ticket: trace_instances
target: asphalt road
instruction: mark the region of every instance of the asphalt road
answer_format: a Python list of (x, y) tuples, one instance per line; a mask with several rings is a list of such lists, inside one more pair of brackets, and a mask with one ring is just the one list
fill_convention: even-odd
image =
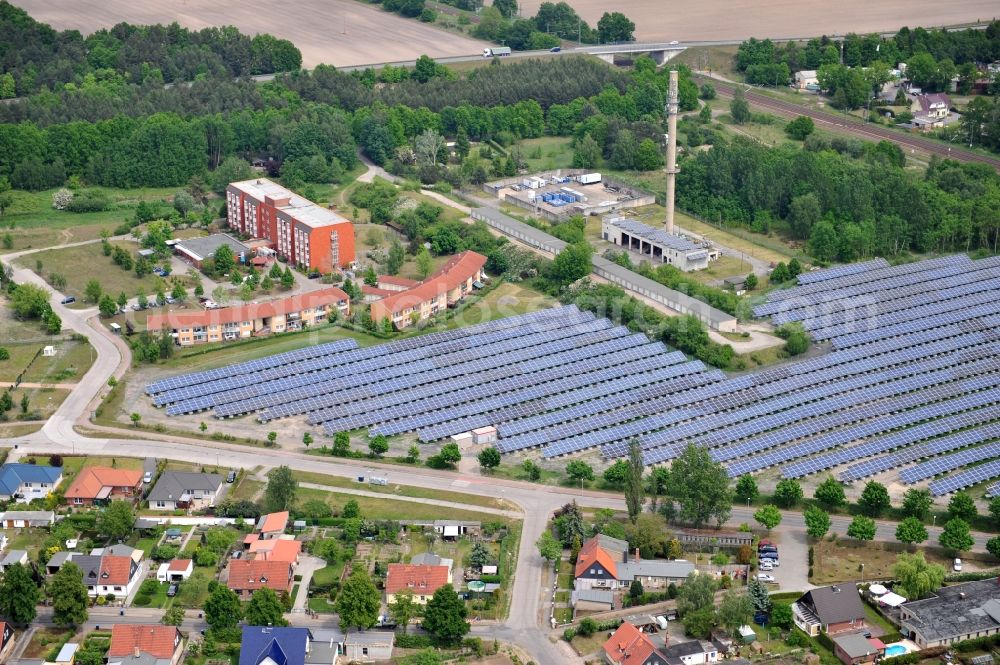
[(726, 98), (732, 98), (737, 88), (742, 87), (746, 99), (752, 106), (766, 110), (782, 117), (793, 118), (800, 116), (808, 116), (821, 126), (837, 132), (849, 134), (868, 141), (886, 140), (895, 143), (905, 150), (918, 151), (961, 161), (987, 164), (1000, 171), (1000, 158), (980, 154), (956, 145), (952, 146), (917, 135), (865, 122), (851, 116), (823, 111), (776, 99), (745, 87), (722, 82), (713, 76), (710, 80), (704, 77), (704, 82), (711, 82), (720, 96)]
[[(96, 430), (103, 429), (89, 424), (87, 419), (112, 374), (120, 379), (131, 362), (129, 350), (121, 338), (112, 335), (96, 318), (96, 310), (71, 310), (59, 304), (62, 294), (53, 293), (52, 305), (65, 327), (88, 336), (96, 351), (96, 361), (69, 396), (39, 432), (12, 440), (15, 458), (25, 454), (75, 453), (161, 457), (200, 464), (216, 464), (220, 458), (227, 464), (244, 468), (286, 465), (294, 469), (350, 478), (365, 474), (374, 466), (398, 472), (399, 467), (371, 462), (357, 463), (326, 460), (287, 450), (270, 450), (212, 441), (192, 441), (173, 436), (129, 437), (127, 430), (115, 430), (115, 439), (82, 435), (75, 430), (77, 424)], [(542, 580), (544, 561), (538, 556), (534, 543), (542, 533), (553, 510), (574, 498), (583, 506), (624, 510), (624, 500), (616, 495), (420, 468), (407, 469), (406, 484), (418, 487), (467, 493), (502, 499), (523, 512), (523, 527), (509, 615), (504, 624), (474, 631), (518, 644), (540, 664), (579, 664), (582, 660), (549, 638), (548, 617), (542, 615)], [(804, 542), (804, 523), (801, 513), (785, 512), (782, 524), (775, 530), (787, 538)], [(753, 522), (751, 511), (744, 507), (735, 507), (728, 526)], [(47, 286), (29, 269), (15, 268), (14, 280)], [(789, 569), (783, 589), (805, 588), (809, 581)], [(894, 540), (894, 524), (878, 523), (878, 540)], [(833, 531), (845, 533), (849, 518), (833, 517)], [(976, 549), (983, 549), (988, 535), (976, 533)], [(143, 616), (130, 608), (126, 617)], [(928, 529), (933, 540), (941, 529)]]

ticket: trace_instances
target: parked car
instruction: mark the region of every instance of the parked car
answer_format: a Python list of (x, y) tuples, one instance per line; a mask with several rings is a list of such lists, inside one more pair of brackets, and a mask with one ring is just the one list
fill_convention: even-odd
[(758, 573), (757, 576), (758, 581), (766, 583), (776, 583), (775, 577), (769, 574), (763, 573)]
[(770, 571), (774, 570), (774, 566), (770, 560), (766, 559), (760, 562), (759, 569), (762, 571)]
[(776, 568), (780, 566), (780, 560), (776, 557), (772, 558), (766, 557), (761, 557), (759, 563), (762, 564), (767, 561), (771, 566)]
[(961, 572), (963, 567), (961, 558), (955, 558), (953, 564), (953, 570), (956, 572)]
[(231, 470), (227, 475), (226, 480), (227, 483), (234, 483), (236, 479), (237, 475), (236, 471), (235, 470)]
[(152, 480), (153, 474), (154, 473), (150, 471), (146, 471), (144, 474), (143, 479), (143, 483), (146, 484), (150, 483)]
[(67, 296), (61, 300), (61, 304), (65, 305), (68, 304), (74, 303), (77, 299), (73, 296)]
[(176, 595), (178, 588), (177, 584), (170, 584), (167, 591), (167, 595), (168, 597), (172, 597)]
[(763, 539), (759, 540), (758, 549), (762, 549), (766, 547), (771, 547), (776, 548), (775, 544), (768, 540)]

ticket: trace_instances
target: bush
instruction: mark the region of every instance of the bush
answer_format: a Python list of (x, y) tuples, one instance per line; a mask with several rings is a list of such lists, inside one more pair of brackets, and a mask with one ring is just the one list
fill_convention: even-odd
[(581, 621), (577, 630), (578, 634), (584, 637), (588, 637), (594, 634), (599, 629), (597, 623), (594, 619), (587, 617)]
[(562, 637), (567, 642), (571, 642), (576, 635), (576, 630), (572, 628), (568, 628), (564, 630)]

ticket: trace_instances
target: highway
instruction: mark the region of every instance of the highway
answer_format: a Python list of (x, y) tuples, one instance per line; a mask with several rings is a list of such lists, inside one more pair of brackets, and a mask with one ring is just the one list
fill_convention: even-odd
[(738, 87), (743, 88), (745, 98), (752, 106), (763, 109), (785, 118), (794, 118), (800, 116), (809, 116), (820, 126), (837, 132), (850, 134), (864, 140), (873, 141), (887, 140), (897, 144), (903, 148), (967, 162), (985, 163), (1000, 171), (1000, 158), (980, 154), (956, 145), (952, 146), (917, 135), (865, 122), (852, 116), (840, 113), (828, 112), (777, 99), (757, 92), (751, 87), (721, 81), (715, 77), (709, 78), (701, 75), (701, 82), (711, 83), (721, 97), (732, 98)]
[[(369, 461), (358, 462), (321, 459), (292, 450), (268, 449), (143, 432), (134, 437), (129, 429), (105, 428), (89, 424), (89, 417), (113, 375), (120, 379), (132, 362), (129, 349), (122, 339), (110, 333), (97, 319), (96, 310), (71, 310), (59, 304), (62, 294), (55, 292), (50, 303), (62, 318), (64, 327), (88, 336), (96, 351), (96, 361), (40, 432), (10, 440), (18, 448), (10, 454), (12, 460), (29, 454), (42, 455), (51, 453), (158, 457), (209, 465), (220, 463), (241, 468), (288, 466), (293, 469), (349, 478), (366, 475), (373, 466), (398, 473), (401, 467)], [(579, 665), (582, 661), (562, 641), (551, 639), (547, 608), (542, 599), (549, 593), (542, 583), (546, 565), (538, 555), (534, 544), (545, 528), (552, 511), (574, 498), (583, 506), (624, 510), (624, 501), (619, 495), (486, 477), (473, 473), (458, 473), (421, 468), (405, 468), (405, 483), (411, 486), (494, 497), (518, 509), (524, 518), (509, 616), (500, 626), (475, 627), (473, 632), (517, 644), (539, 663), (559, 665)], [(775, 531), (794, 541), (805, 541), (802, 513), (786, 512), (782, 523)], [(31, 269), (14, 267), (14, 280), (48, 287)], [(750, 509), (735, 506), (728, 524), (733, 527), (753, 521)], [(894, 540), (894, 523), (879, 522), (877, 539)], [(835, 515), (832, 529), (843, 534), (850, 519)], [(989, 534), (975, 533), (976, 549), (983, 550)], [(803, 574), (796, 577), (794, 587), (805, 588), (809, 583)], [(113, 435), (106, 438), (80, 433), (76, 427), (84, 427), (89, 432)], [(929, 528), (932, 541), (941, 529)], [(126, 612), (132, 618), (143, 615), (130, 609)], [(0, 257), (1, 262), (11, 265), (11, 256)]]

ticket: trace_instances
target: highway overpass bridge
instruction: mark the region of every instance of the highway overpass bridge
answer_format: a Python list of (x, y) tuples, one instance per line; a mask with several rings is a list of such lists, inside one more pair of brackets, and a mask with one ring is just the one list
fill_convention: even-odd
[(649, 55), (658, 65), (662, 65), (687, 48), (687, 46), (676, 41), (665, 43), (649, 43), (631, 42), (615, 44), (588, 46), (580, 47), (565, 51), (569, 53), (587, 54), (595, 56), (605, 61), (613, 64), (616, 56), (636, 56), (644, 54)]

